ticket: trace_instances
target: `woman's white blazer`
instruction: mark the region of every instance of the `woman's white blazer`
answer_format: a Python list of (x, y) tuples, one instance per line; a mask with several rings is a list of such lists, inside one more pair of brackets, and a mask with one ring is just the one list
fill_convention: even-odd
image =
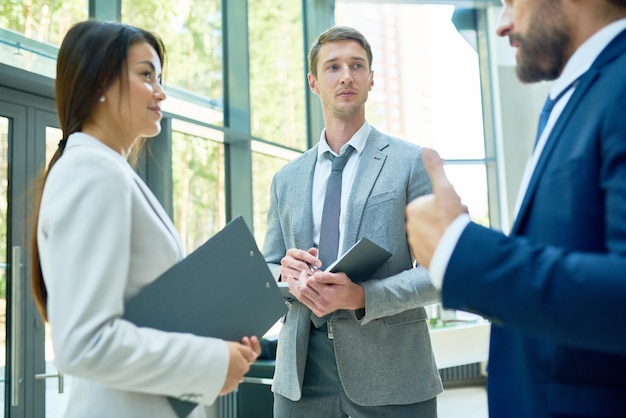
[[(95, 138), (82, 133), (69, 136), (64, 153), (49, 173), (42, 197), (37, 234), (42, 270), (48, 293), (48, 312), (56, 366), (60, 372), (71, 376), (71, 389), (65, 417), (151, 417), (175, 417), (166, 395), (211, 405), (218, 396), (226, 378), (229, 356), (226, 344), (221, 340), (140, 328), (122, 318), (124, 302), (183, 257), (180, 240), (171, 221), (154, 195), (122, 156)], [(195, 416), (203, 416), (203, 408), (196, 408)], [(219, 318), (205, 318), (210, 322)]]

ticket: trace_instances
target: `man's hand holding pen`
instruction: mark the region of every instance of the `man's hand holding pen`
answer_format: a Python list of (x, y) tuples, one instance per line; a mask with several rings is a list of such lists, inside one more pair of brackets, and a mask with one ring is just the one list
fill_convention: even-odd
[(356, 310), (365, 306), (365, 298), (363, 289), (360, 285), (353, 283), (345, 273), (332, 273), (319, 270), (321, 263), (317, 256), (317, 248), (312, 248), (307, 251), (295, 249), (289, 249), (281, 261), (281, 278), (288, 282), (290, 292), (295, 296), (297, 300), (309, 307), (316, 315), (320, 317), (340, 309), (349, 309)]
[(281, 281), (287, 281), (288, 276), (299, 277), (301, 272), (306, 271), (313, 272), (312, 268), (317, 269), (321, 267), (321, 262), (317, 257), (318, 252), (317, 248), (313, 247), (307, 251), (293, 248), (287, 250), (286, 255), (281, 260), (281, 267), (280, 271), (281, 275)]

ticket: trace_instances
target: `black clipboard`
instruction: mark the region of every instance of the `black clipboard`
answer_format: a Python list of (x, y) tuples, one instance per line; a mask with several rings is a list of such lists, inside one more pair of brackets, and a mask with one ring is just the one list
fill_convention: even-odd
[[(391, 257), (391, 253), (370, 240), (366, 238), (362, 238), (350, 248), (338, 259), (328, 267), (325, 271), (336, 273), (337, 272), (344, 272), (354, 283), (360, 283), (366, 281)], [(279, 282), (279, 287), (284, 298), (290, 301), (296, 299), (289, 291), (287, 282)]]
[[(254, 238), (242, 217), (237, 217), (206, 242), (143, 289), (126, 303), (123, 317), (137, 325), (166, 331), (188, 333), (234, 341), (240, 341), (243, 336), (263, 336), (287, 310), (284, 300)], [(187, 417), (198, 404), (174, 398), (167, 397), (179, 418)]]

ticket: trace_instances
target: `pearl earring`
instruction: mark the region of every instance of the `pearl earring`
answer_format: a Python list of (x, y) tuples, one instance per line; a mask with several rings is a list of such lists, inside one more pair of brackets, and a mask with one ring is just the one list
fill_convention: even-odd
[(106, 100), (105, 96), (103, 95), (99, 98), (99, 102), (102, 103), (104, 103)]

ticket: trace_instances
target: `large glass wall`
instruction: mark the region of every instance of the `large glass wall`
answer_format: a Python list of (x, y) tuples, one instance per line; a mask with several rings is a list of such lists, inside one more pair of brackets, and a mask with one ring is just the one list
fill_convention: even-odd
[(190, 124), (174, 123), (172, 137), (172, 154), (173, 204), (174, 208), (173, 219), (181, 237), (184, 247), (188, 253), (195, 249), (220, 230), (226, 222), (225, 211), (225, 184), (224, 145), (218, 141), (210, 139), (211, 130), (195, 129), (195, 135), (184, 131), (184, 127), (190, 128)]
[(60, 1), (34, 0), (24, 1), (0, 0), (0, 62), (32, 72), (54, 78), (56, 71), (56, 50), (70, 26), (79, 21), (84, 20), (88, 17), (88, 5), (86, 0), (68, 0)]
[[(196, 103), (200, 102), (214, 111), (208, 112), (193, 108), (187, 112), (189, 116), (202, 117), (203, 122), (210, 123), (221, 126), (223, 121), (222, 19), (221, 0), (207, 0), (201, 1), (185, 0), (173, 2), (168, 0), (123, 0), (122, 5), (122, 21), (152, 31), (161, 37), (165, 45), (167, 53), (167, 62), (164, 71), (164, 82), (167, 88), (185, 90), (185, 100)], [(199, 115), (195, 110), (200, 110)]]
[(30, 39), (49, 44), (59, 46), (65, 34), (71, 25), (88, 17), (88, 5), (86, 0), (68, 0), (60, 1), (38, 0), (21, 1), (1, 0), (0, 5), (0, 27), (14, 31)]
[(248, 0), (248, 13), (250, 76), (251, 132), (253, 136), (296, 149), (305, 150), (307, 146), (306, 137), (305, 101), (306, 75), (304, 59), (302, 5), (299, 1)]
[[(8, 250), (7, 246), (8, 240), (8, 231), (7, 227), (8, 215), (8, 195), (9, 191), (8, 184), (8, 140), (10, 119), (4, 117), (0, 117), (0, 369), (4, 369), (6, 356), (6, 292), (8, 261)], [(3, 384), (0, 389), (5, 389)]]
[(267, 227), (267, 215), (269, 207), (271, 182), (273, 176), (283, 165), (287, 163), (292, 155), (282, 155), (278, 156), (272, 152), (271, 147), (267, 147), (262, 144), (256, 144), (252, 154), (253, 188), (254, 203), (253, 207), (254, 223), (255, 226), (254, 231), (255, 238), (259, 247), (262, 248)]
[(373, 52), (374, 85), (365, 109), (368, 121), (383, 131), (419, 145), (436, 149), (447, 162), (446, 171), (464, 201), (468, 205), (472, 219), (489, 226), (489, 212), (481, 92), (478, 53), (458, 31), (451, 20), (455, 7), (446, 5), (392, 4), (338, 0), (336, 4), (336, 23), (351, 26), (360, 30), (370, 41)]

